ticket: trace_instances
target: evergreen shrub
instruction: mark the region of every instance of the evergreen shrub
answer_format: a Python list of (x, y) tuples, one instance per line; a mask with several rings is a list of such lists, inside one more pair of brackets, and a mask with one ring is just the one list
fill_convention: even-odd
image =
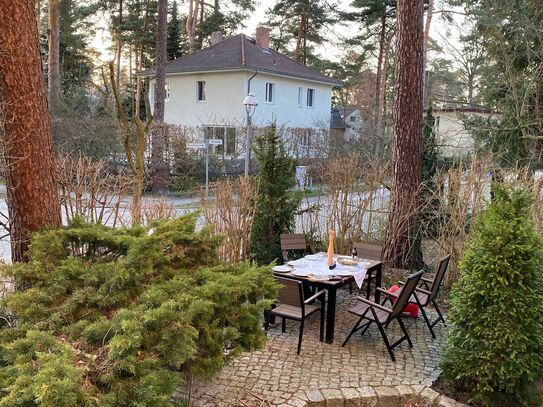
[(30, 288), (9, 295), (3, 305), (18, 316), (18, 324), (0, 331), (0, 406), (174, 406), (171, 396), (182, 378), (192, 374), (206, 378), (219, 371), (224, 364), (241, 351), (259, 348), (266, 342), (262, 326), (263, 311), (275, 296), (276, 288), (268, 268), (259, 268), (247, 263), (231, 266), (219, 262), (215, 252), (220, 239), (212, 236), (205, 230), (195, 233), (196, 215), (190, 215), (173, 221), (158, 223), (152, 228), (115, 229), (76, 221), (68, 227), (41, 232), (33, 236), (29, 263), (3, 267), (3, 273), (25, 283)]
[(275, 260), (282, 259), (280, 243), (280, 234), (291, 232), (295, 225), (295, 215), (301, 201), (301, 194), (290, 191), (295, 185), (295, 175), (296, 161), (286, 154), (280, 135), (276, 132), (276, 126), (272, 124), (266, 129), (265, 133), (255, 139), (255, 154), (259, 162), (259, 171), (257, 177), (259, 188), (259, 197), (253, 222), (251, 240), (251, 250), (254, 260), (259, 264), (268, 264)]
[(541, 238), (537, 234), (529, 215), (532, 197), (529, 193), (508, 187), (500, 186), (495, 188), (495, 196), (486, 211), (475, 221), (471, 240), (460, 264), (462, 275), (453, 288), (449, 320), (452, 325), (448, 337), (448, 342), (442, 362), (444, 378), (470, 392), (478, 403), (488, 406), (525, 404), (523, 397), (526, 386), (538, 378), (543, 369), (543, 248)]

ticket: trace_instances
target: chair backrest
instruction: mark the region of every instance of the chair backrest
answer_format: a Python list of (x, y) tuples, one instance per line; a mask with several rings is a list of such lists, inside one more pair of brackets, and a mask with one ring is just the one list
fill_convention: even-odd
[(389, 316), (388, 321), (400, 315), (407, 304), (419, 282), (423, 274), (423, 269), (409, 276), (404, 286), (403, 287), (399, 296), (395, 302), (393, 307), (392, 312)]
[(278, 294), (278, 301), (282, 304), (289, 305), (297, 307), (304, 309), (304, 299), (302, 282), (296, 280), (274, 276), (276, 281), (281, 285)]
[(353, 242), (353, 248), (356, 248), (358, 257), (367, 259), (372, 260), (382, 260), (383, 246), (380, 245), (370, 244), (359, 242)]
[(448, 266), (451, 255), (449, 254), (441, 259), (436, 273), (435, 274), (431, 289), (430, 288), (431, 293), (427, 301), (431, 303), (437, 294), (444, 277), (446, 271)]
[(281, 234), (280, 237), (281, 250), (285, 251), (288, 250), (306, 250), (307, 246), (306, 240), (304, 234)]

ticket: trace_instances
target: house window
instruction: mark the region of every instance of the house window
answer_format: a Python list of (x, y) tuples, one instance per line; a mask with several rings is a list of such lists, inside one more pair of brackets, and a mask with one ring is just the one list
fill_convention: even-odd
[(235, 155), (236, 151), (236, 130), (234, 127), (220, 126), (209, 126), (205, 128), (205, 134), (207, 139), (220, 139), (223, 141), (223, 145), (214, 146), (210, 146), (210, 153), (212, 154), (226, 156), (231, 156)]
[(265, 99), (266, 103), (274, 103), (275, 99), (275, 85), (276, 84), (267, 82), (266, 85), (266, 92)]
[(303, 89), (304, 88), (300, 87), (298, 89), (298, 107), (302, 107), (303, 103)]
[(171, 91), (170, 84), (171, 83), (167, 82), (165, 84), (165, 102), (169, 102), (170, 100)]
[(314, 101), (315, 93), (315, 89), (307, 89), (307, 107), (314, 107)]
[(302, 132), (301, 137), (301, 144), (302, 148), (310, 148), (311, 144), (312, 133), (311, 129), (306, 129)]
[(205, 81), (197, 81), (197, 101), (204, 101), (206, 100), (205, 93)]

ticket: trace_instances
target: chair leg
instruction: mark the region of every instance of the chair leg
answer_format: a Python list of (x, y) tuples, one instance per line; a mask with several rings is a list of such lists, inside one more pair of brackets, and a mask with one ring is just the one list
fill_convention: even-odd
[(386, 347), (391, 357), (392, 361), (396, 362), (395, 357), (393, 351), (393, 347), (392, 349), (389, 342), (384, 328), (381, 324), (377, 322), (376, 324), (378, 327)]
[(446, 323), (444, 318), (435, 300), (433, 300), (432, 303), (437, 312), (439, 316), (439, 318), (443, 323), (445, 327), (446, 325)]
[(370, 298), (371, 292), (371, 273), (369, 273), (367, 278), (366, 297), (368, 299)]
[(299, 340), (298, 343), (297, 353), (299, 356), (301, 349), (302, 340), (303, 336), (304, 324), (304, 319), (302, 318), (300, 326)]
[(282, 333), (285, 333), (286, 331), (286, 318), (282, 318)]
[(325, 312), (325, 303), (324, 299), (321, 299), (320, 320), (320, 330), (319, 334), (320, 342), (323, 342), (324, 340)]
[(430, 322), (425, 310), (423, 309), (425, 308), (419, 305), (419, 308), (427, 326), (428, 326), (429, 329), (433, 338), (435, 339), (436, 338), (435, 334), (433, 330), (432, 324)]
[(349, 294), (352, 294), (352, 282), (350, 282), (349, 285)]
[(400, 316), (397, 319), (401, 329), (410, 347), (413, 348), (413, 344), (410, 338), (407, 330)]
[(364, 317), (363, 316), (359, 318), (359, 319), (347, 337), (344, 341), (341, 346), (344, 347), (350, 338), (357, 330)]

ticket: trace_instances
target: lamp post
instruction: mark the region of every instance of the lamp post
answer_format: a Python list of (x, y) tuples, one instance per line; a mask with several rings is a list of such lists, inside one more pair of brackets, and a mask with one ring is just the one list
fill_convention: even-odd
[(245, 169), (245, 176), (249, 176), (249, 168), (250, 160), (251, 144), (250, 133), (251, 127), (252, 117), (258, 104), (257, 99), (254, 92), (249, 92), (247, 96), (244, 98), (243, 103), (245, 107), (246, 111), (246, 146)]

